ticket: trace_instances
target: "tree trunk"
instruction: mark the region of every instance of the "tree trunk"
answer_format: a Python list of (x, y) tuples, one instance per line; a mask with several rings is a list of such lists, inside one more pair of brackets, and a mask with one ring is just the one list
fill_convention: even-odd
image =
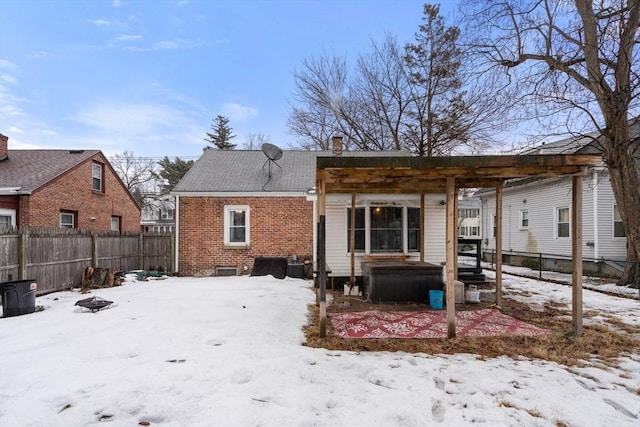
[(623, 285), (630, 285), (636, 288), (640, 288), (640, 176), (632, 152), (633, 145), (612, 143), (606, 145), (605, 158), (609, 170), (611, 183), (620, 215), (623, 222), (627, 241), (627, 260), (625, 270), (621, 279), (618, 284)]

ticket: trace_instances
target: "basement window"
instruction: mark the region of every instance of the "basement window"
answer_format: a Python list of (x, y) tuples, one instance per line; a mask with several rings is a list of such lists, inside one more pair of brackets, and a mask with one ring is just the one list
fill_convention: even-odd
[(60, 227), (63, 228), (76, 228), (77, 226), (76, 220), (77, 218), (77, 212), (73, 211), (60, 211)]

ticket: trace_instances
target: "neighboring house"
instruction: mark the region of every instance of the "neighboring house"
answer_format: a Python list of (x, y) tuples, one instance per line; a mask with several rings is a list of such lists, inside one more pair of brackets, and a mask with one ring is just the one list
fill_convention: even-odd
[(476, 197), (464, 197), (458, 201), (458, 237), (465, 239), (481, 239), (481, 234), (480, 199)]
[(142, 209), (141, 222), (141, 229), (143, 232), (166, 233), (171, 233), (175, 231), (175, 196), (165, 195), (167, 196), (161, 196), (156, 199), (149, 201), (148, 205)]
[(97, 150), (8, 150), (8, 137), (0, 134), (0, 225), (16, 227), (77, 228), (96, 231), (109, 230), (124, 232), (140, 231), (140, 208), (125, 187), (102, 152)]
[[(563, 270), (569, 269), (572, 250), (571, 229), (571, 177), (554, 177), (550, 178), (527, 178), (507, 181), (503, 190), (503, 215), (502, 228), (503, 256), (506, 263), (521, 264), (527, 253), (534, 254), (535, 260), (542, 253), (543, 268)], [(627, 254), (627, 242), (605, 163), (599, 166), (590, 167), (583, 181), (582, 207), (583, 217), (582, 236), (583, 246), (582, 250), (585, 271), (597, 274), (620, 274)], [(563, 154), (582, 154), (599, 152), (593, 140), (597, 133), (580, 138), (573, 138), (545, 144), (527, 151), (522, 154), (546, 155)], [(482, 235), (484, 252), (495, 249), (495, 208), (496, 196), (495, 189), (480, 189), (475, 195), (481, 199)], [(638, 133), (638, 122), (633, 128)]]

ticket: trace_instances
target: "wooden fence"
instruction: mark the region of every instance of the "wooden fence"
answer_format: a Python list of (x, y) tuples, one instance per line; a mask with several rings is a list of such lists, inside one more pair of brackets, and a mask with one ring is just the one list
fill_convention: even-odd
[(38, 294), (46, 293), (80, 286), (83, 271), (89, 266), (107, 268), (119, 271), (128, 271), (137, 269), (173, 271), (174, 267), (174, 234), (141, 233), (120, 235), (115, 233), (90, 233), (81, 231), (51, 230), (24, 230), (0, 231), (0, 282), (31, 279), (38, 283)]

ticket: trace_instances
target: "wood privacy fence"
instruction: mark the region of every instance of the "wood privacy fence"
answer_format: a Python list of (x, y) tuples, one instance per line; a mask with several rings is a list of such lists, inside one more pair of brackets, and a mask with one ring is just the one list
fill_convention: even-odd
[(83, 272), (88, 266), (106, 268), (118, 271), (128, 271), (138, 269), (173, 271), (174, 267), (173, 250), (174, 238), (173, 234), (144, 233), (128, 234), (118, 234), (109, 232), (99, 233), (90, 233), (85, 231), (47, 230), (22, 229), (0, 232), (0, 282), (31, 279), (38, 283), (38, 294), (46, 293), (80, 286)]

